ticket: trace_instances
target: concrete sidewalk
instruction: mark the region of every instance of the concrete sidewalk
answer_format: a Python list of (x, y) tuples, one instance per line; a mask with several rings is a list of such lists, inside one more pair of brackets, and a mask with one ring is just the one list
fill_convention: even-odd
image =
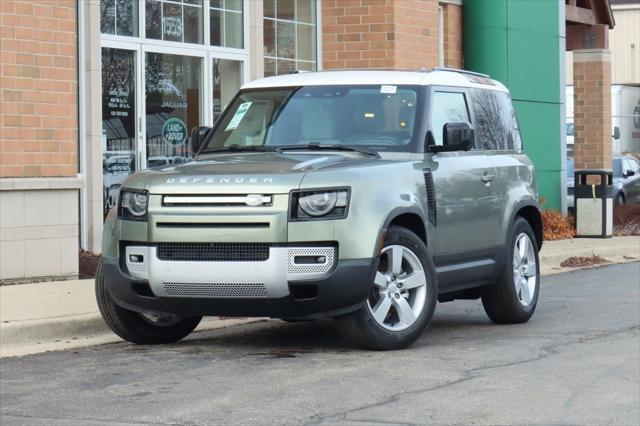
[[(64, 349), (95, 344), (119, 341), (119, 338), (110, 332), (102, 320), (95, 301), (93, 280), (62, 281), (0, 286), (0, 357)], [(617, 237), (609, 239), (577, 239), (545, 242), (540, 257), (542, 276), (572, 270), (560, 267), (560, 263), (572, 256), (589, 256), (598, 255), (614, 263), (636, 261), (640, 260), (640, 237)], [(200, 325), (197, 330), (226, 327), (264, 319), (228, 319), (206, 318)]]

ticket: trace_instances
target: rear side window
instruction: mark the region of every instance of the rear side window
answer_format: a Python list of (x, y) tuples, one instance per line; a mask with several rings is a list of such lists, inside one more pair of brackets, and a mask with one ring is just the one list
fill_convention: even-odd
[(522, 150), (522, 144), (517, 120), (510, 96), (506, 93), (493, 90), (471, 88), (470, 92), (470, 96), (474, 112), (474, 126), (476, 134), (476, 139), (475, 148), (485, 150)]
[(469, 115), (464, 93), (448, 92), (434, 92), (432, 102), (430, 123), (436, 145), (443, 145), (443, 128), (446, 123), (456, 123), (463, 122), (470, 123)]

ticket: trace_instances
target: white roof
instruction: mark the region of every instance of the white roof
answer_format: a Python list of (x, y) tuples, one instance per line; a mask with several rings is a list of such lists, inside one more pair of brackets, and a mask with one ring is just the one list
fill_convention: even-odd
[(490, 79), (495, 85), (472, 82), (473, 75), (468, 73), (442, 70), (435, 70), (427, 72), (415, 71), (388, 71), (366, 70), (350, 70), (346, 71), (328, 71), (288, 74), (251, 81), (242, 87), (246, 89), (320, 85), (432, 85), (462, 87), (474, 87), (508, 92), (507, 88), (499, 82)]

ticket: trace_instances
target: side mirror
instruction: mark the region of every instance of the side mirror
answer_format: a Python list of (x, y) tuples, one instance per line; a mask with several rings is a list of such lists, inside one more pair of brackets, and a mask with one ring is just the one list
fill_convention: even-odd
[(636, 173), (632, 170), (628, 170), (623, 173), (623, 177), (627, 178), (628, 177), (634, 176), (635, 174)]
[(434, 153), (441, 152), (464, 151), (469, 151), (473, 146), (475, 138), (475, 132), (469, 123), (463, 122), (459, 122), (455, 123), (446, 123), (443, 127), (443, 145), (429, 145), (429, 151)]
[(199, 150), (212, 127), (202, 126), (192, 128), (190, 144), (192, 155), (196, 155)]
[(613, 136), (612, 134), (613, 139), (617, 139), (616, 140), (620, 139), (620, 130), (618, 126), (615, 126), (613, 130)]

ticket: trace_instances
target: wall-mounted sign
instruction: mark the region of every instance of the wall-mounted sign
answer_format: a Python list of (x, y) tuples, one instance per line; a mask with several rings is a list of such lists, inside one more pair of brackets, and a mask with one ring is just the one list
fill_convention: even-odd
[(187, 130), (186, 126), (184, 122), (178, 118), (170, 118), (164, 122), (162, 129), (162, 137), (164, 142), (174, 147), (178, 147), (183, 146), (187, 138)]

